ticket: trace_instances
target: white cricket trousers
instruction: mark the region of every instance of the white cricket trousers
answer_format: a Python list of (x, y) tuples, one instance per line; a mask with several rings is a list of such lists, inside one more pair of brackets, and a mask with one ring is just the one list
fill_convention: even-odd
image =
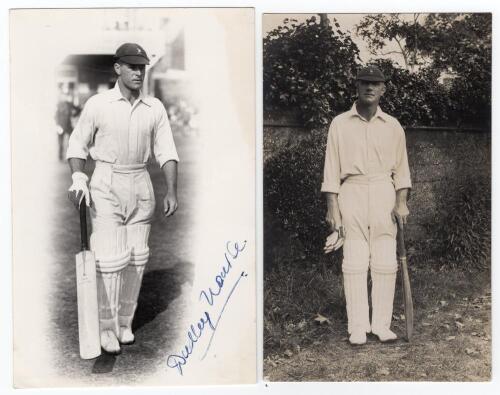
[[(396, 237), (397, 225), (392, 221), (391, 213), (395, 205), (395, 188), (390, 174), (352, 175), (346, 179), (341, 186), (338, 199), (343, 223), (346, 233), (343, 249), (343, 262), (342, 266), (348, 319), (348, 332), (363, 331), (376, 333), (389, 328), (391, 323), (397, 266), (396, 251)], [(367, 276), (368, 268), (370, 268), (372, 283), (372, 320), (370, 326), (368, 301)]]
[(112, 330), (121, 342), (124, 329), (131, 329), (145, 266), (149, 258), (148, 238), (155, 207), (155, 200), (152, 183), (145, 164), (119, 165), (98, 161), (90, 183), (92, 205), (90, 210), (92, 222), (91, 249), (95, 251), (97, 270), (99, 313), (101, 330)]

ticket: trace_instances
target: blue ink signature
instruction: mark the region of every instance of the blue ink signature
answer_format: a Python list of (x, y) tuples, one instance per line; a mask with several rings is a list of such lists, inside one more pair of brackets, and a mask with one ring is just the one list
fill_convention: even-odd
[[(180, 375), (183, 375), (183, 366), (187, 364), (189, 358), (193, 352), (196, 344), (202, 336), (207, 327), (212, 331), (206, 348), (201, 360), (205, 358), (210, 348), (218, 326), (227, 305), (234, 291), (242, 278), (247, 277), (246, 273), (242, 271), (231, 288), (214, 323), (209, 312), (205, 311), (197, 322), (190, 325), (187, 335), (188, 341), (181, 350), (179, 354), (172, 354), (167, 357), (167, 365), (171, 368), (176, 369)], [(224, 255), (225, 262), (220, 270), (214, 279), (216, 286), (200, 291), (199, 300), (207, 303), (210, 307), (214, 306), (216, 299), (223, 291), (224, 285), (233, 266), (234, 261), (246, 247), (247, 242), (245, 240), (242, 244), (229, 242), (226, 243), (226, 251)]]

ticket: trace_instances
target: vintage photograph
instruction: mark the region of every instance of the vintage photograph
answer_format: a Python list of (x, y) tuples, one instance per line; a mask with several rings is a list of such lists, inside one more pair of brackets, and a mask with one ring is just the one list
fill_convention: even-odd
[(13, 263), (14, 387), (19, 388), (92, 386), (249, 384), (256, 382), (255, 169), (255, 133), (254, 10), (247, 8), (189, 9), (173, 8), (94, 9), (10, 9)]
[(264, 295), (264, 381), (475, 381), (491, 381), (491, 107), (492, 15), (488, 13), (390, 13), (386, 14), (263, 14), (263, 119)]

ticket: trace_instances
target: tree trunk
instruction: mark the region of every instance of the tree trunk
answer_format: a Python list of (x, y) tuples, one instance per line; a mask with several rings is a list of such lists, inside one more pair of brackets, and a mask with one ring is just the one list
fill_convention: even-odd
[(321, 13), (319, 14), (320, 18), (320, 26), (325, 27), (326, 27), (330, 26), (330, 22), (326, 13)]

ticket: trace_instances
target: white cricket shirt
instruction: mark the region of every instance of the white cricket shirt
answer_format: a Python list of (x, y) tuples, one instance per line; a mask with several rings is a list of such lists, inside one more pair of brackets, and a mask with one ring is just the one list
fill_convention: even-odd
[(133, 164), (146, 163), (152, 154), (152, 149), (160, 167), (170, 160), (179, 161), (167, 114), (163, 104), (157, 98), (141, 96), (132, 104), (124, 98), (117, 83), (113, 89), (95, 95), (88, 99), (75, 128), (70, 137), (66, 157), (86, 159), (89, 154), (95, 160), (119, 164)]
[(334, 118), (329, 129), (327, 142), (323, 182), (321, 188), (321, 192), (339, 193), (341, 182), (351, 175), (365, 175), (386, 174), (392, 177), (396, 189), (411, 188), (410, 174), (407, 155), (405, 135), (404, 131), (397, 119), (385, 113), (378, 107), (375, 114), (369, 122), (359, 114), (354, 103), (350, 111), (341, 114)]

